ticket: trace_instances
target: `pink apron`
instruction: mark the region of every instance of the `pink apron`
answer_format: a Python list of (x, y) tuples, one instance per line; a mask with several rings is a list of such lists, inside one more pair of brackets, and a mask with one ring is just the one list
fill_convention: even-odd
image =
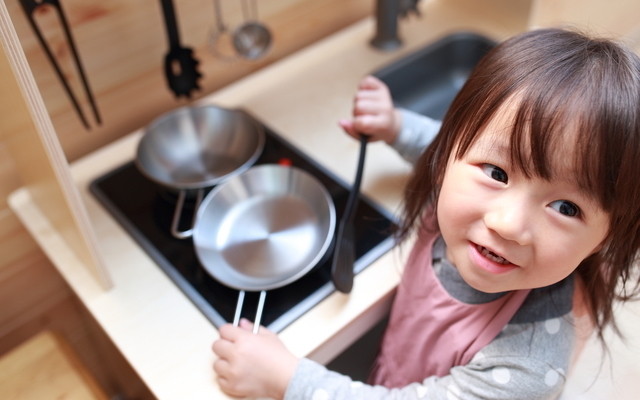
[(391, 388), (402, 387), (414, 382), (421, 382), (429, 376), (447, 376), (451, 368), (460, 365), (466, 365), (476, 353), (494, 339), (521, 306), (530, 290), (524, 290), (511, 292), (491, 302), (482, 304), (465, 304), (451, 297), (441, 285), (432, 266), (432, 247), (438, 233), (429, 234), (422, 232), (419, 237), (410, 255), (392, 307), (389, 323), (383, 339), (381, 349), (370, 377), (370, 383), (381, 385)]

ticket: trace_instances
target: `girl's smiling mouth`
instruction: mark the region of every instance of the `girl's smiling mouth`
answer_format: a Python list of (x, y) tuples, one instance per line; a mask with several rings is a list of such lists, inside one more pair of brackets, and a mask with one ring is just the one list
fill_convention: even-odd
[(479, 252), (485, 257), (499, 264), (506, 265), (513, 264), (503, 257), (500, 256), (494, 253), (488, 249), (482, 246), (476, 244), (476, 248), (478, 252)]
[(469, 251), (472, 263), (478, 267), (488, 272), (496, 274), (505, 273), (519, 267), (505, 258), (495, 253), (491, 250), (485, 247), (472, 242), (470, 242)]

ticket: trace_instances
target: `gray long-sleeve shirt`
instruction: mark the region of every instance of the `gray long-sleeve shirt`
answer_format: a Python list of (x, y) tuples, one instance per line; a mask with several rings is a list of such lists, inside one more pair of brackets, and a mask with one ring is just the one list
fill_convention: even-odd
[(406, 110), (401, 110), (402, 126), (400, 131), (394, 142), (391, 146), (406, 160), (412, 164), (418, 159), (424, 149), (431, 143), (438, 133), (441, 126), (441, 122), (419, 114)]

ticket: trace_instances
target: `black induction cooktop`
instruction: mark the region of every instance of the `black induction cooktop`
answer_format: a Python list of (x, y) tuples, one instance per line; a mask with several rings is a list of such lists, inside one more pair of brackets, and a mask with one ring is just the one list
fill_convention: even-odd
[[(202, 268), (197, 258), (191, 239), (176, 239), (169, 231), (177, 197), (175, 192), (151, 181), (140, 173), (132, 160), (96, 179), (91, 184), (90, 189), (99, 201), (206, 317), (217, 327), (233, 320), (238, 291), (225, 286), (214, 279)], [(335, 290), (330, 277), (333, 246), (318, 264), (305, 276), (286, 286), (268, 291), (261, 320), (263, 325), (276, 332), (280, 331), (325, 298)], [(394, 243), (391, 233), (395, 226), (392, 216), (364, 196), (360, 196), (355, 213), (356, 262), (354, 269), (357, 274), (393, 247)], [(338, 221), (340, 221), (349, 194), (349, 186), (285, 140), (265, 125), (266, 140), (264, 150), (255, 164), (280, 163), (284, 160), (312, 174), (326, 187), (335, 204)], [(259, 293), (246, 292), (243, 316), (253, 320)], [(193, 200), (186, 202), (183, 220), (189, 221), (194, 211)]]

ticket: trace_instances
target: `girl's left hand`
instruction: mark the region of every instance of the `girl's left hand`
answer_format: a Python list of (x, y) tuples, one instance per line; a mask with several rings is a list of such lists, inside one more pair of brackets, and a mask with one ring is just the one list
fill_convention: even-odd
[(276, 399), (282, 399), (299, 360), (284, 345), (276, 335), (265, 328), (261, 327), (258, 334), (252, 334), (253, 323), (243, 319), (238, 328), (229, 324), (222, 326), (219, 331), (221, 337), (213, 343), (212, 350), (218, 357), (213, 366), (219, 385), (224, 392), (232, 396), (243, 397), (268, 397)]
[(339, 124), (347, 134), (357, 139), (363, 134), (368, 135), (371, 142), (381, 140), (391, 145), (395, 140), (401, 127), (401, 115), (399, 111), (394, 108), (393, 100), (388, 87), (384, 82), (373, 76), (366, 76), (359, 82), (353, 103), (352, 118), (340, 120)]

